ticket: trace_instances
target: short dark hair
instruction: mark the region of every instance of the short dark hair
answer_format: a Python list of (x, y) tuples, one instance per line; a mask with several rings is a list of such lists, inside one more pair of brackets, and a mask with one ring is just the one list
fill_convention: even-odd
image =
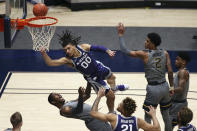
[(130, 97), (126, 97), (123, 101), (123, 107), (125, 114), (127, 117), (132, 115), (135, 111), (137, 106), (136, 107), (136, 102), (131, 98)]
[(49, 93), (51, 94), (48, 96), (48, 101), (51, 105), (54, 100), (54, 98), (53, 93)]
[(13, 114), (12, 115), (10, 118), (10, 121), (13, 126), (14, 127), (18, 127), (21, 122), (22, 124), (22, 117), (20, 113), (21, 112), (16, 112)]
[(183, 107), (179, 112), (179, 120), (178, 121), (180, 125), (181, 123), (181, 126), (185, 126), (189, 123), (190, 123), (193, 118), (193, 112), (191, 111), (192, 110), (187, 107)]
[(59, 37), (59, 42), (62, 46), (63, 47), (67, 46), (69, 44), (75, 45), (75, 46), (79, 44), (81, 37), (82, 36), (74, 36), (72, 32), (68, 30), (64, 30), (66, 31), (63, 31), (61, 35), (59, 34), (56, 35)]
[(179, 53), (178, 51), (178, 56), (182, 59), (186, 61), (186, 63), (190, 62), (191, 59), (188, 53), (184, 51), (180, 51)]
[(156, 47), (160, 45), (161, 43), (161, 38), (159, 34), (152, 32), (154, 33), (149, 33), (147, 36), (150, 40)]

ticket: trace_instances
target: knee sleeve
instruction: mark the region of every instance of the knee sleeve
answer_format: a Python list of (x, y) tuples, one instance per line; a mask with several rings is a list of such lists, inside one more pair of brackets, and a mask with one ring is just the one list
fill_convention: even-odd
[(160, 109), (163, 110), (169, 109), (172, 105), (172, 102), (170, 101), (165, 103), (160, 103)]
[(178, 124), (177, 119), (173, 119), (172, 122), (172, 127), (176, 126)]

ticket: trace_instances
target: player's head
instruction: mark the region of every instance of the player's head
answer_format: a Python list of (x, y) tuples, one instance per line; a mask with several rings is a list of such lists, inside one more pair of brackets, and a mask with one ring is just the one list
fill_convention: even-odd
[(14, 128), (18, 128), (22, 126), (22, 117), (20, 113), (21, 112), (16, 112), (13, 114), (12, 115), (10, 118), (10, 121), (13, 127)]
[(190, 123), (193, 118), (193, 112), (191, 111), (192, 110), (187, 107), (185, 107), (181, 109), (178, 113), (178, 125), (181, 126), (185, 126), (189, 123)]
[(48, 97), (48, 102), (53, 105), (58, 106), (63, 105), (65, 101), (65, 99), (58, 93), (50, 93), (50, 95)]
[(135, 111), (137, 106), (136, 107), (136, 102), (131, 98), (130, 97), (126, 97), (126, 98), (122, 100), (122, 102), (118, 105), (117, 110), (122, 114), (127, 117), (131, 116)]
[(161, 36), (160, 38), (159, 34), (155, 33), (148, 33), (147, 35), (147, 39), (145, 43), (145, 48), (147, 49), (151, 49), (151, 47), (152, 45), (156, 47), (160, 45), (161, 43)]
[(59, 36), (59, 42), (62, 46), (63, 47), (67, 57), (73, 57), (73, 55), (76, 49), (76, 45), (78, 45), (80, 41), (81, 37), (79, 36), (80, 37), (75, 37), (72, 33), (71, 31), (67, 30), (65, 30), (61, 35), (57, 35)]
[(177, 58), (176, 56), (175, 64), (176, 68), (185, 67), (186, 66), (189, 61), (190, 63), (190, 56), (185, 52), (179, 52)]

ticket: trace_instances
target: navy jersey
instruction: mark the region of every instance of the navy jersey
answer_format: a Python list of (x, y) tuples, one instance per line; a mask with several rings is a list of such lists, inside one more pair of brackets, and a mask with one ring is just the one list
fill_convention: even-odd
[(89, 52), (86, 51), (81, 48), (77, 45), (76, 47), (79, 52), (80, 52), (80, 56), (78, 57), (76, 57), (72, 58), (72, 61), (74, 65), (74, 68), (78, 71), (85, 75), (89, 75), (87, 76), (94, 74), (96, 72), (97, 68), (97, 63), (95, 59), (93, 59)]
[(79, 57), (75, 57), (71, 59), (73, 63), (75, 69), (84, 75), (84, 76), (89, 77), (90, 77), (96, 81), (103, 80), (110, 76), (111, 72), (111, 71), (108, 67), (104, 66), (101, 62), (97, 61), (93, 58), (92, 57), (90, 53), (84, 50), (79, 46), (77, 45), (76, 47), (79, 52), (80, 52), (80, 56)]
[(116, 128), (115, 126), (114, 131), (138, 131), (137, 120), (138, 119), (134, 116), (128, 117), (124, 117), (120, 115), (117, 115), (117, 119)]
[(186, 126), (182, 126), (177, 130), (180, 131), (196, 131), (196, 129), (193, 125), (189, 124)]

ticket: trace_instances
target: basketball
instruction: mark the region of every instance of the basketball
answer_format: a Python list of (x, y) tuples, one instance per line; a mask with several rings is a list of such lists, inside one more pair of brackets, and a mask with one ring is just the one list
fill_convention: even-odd
[(33, 8), (33, 12), (34, 16), (46, 16), (48, 11), (48, 7), (46, 5), (42, 3), (37, 3), (39, 4), (35, 4)]

